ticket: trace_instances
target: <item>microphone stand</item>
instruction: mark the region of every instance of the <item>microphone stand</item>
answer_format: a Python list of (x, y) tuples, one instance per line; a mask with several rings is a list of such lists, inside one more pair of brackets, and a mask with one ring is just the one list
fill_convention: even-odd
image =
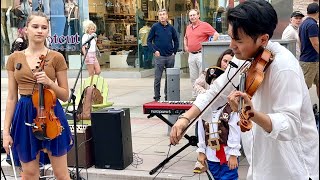
[[(77, 125), (77, 119), (76, 115), (77, 111), (75, 107), (75, 103), (76, 97), (74, 93), (75, 92), (75, 88), (77, 84), (80, 75), (80, 73), (82, 78), (82, 70), (84, 62), (88, 52), (88, 50), (90, 47), (90, 42), (88, 42), (88, 47), (87, 45), (86, 50), (83, 59), (82, 59), (80, 68), (75, 82), (73, 88), (70, 89), (71, 93), (69, 99), (68, 98), (68, 103), (65, 109), (65, 115), (68, 111), (69, 113), (68, 108), (72, 99), (72, 104), (73, 110), (71, 111), (73, 115), (74, 131), (74, 136), (75, 156), (76, 180), (80, 180), (79, 170), (78, 163), (78, 150), (77, 133), (77, 128), (76, 123)], [(81, 52), (81, 49), (80, 50)]]

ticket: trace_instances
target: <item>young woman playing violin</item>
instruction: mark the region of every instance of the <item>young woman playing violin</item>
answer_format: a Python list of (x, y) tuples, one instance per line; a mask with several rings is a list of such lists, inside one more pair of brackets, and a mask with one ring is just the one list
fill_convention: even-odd
[[(58, 100), (67, 101), (69, 94), (67, 76), (67, 66), (65, 60), (61, 54), (46, 47), (45, 42), (49, 32), (49, 21), (45, 14), (41, 12), (34, 12), (28, 16), (26, 32), (29, 41), (28, 46), (24, 51), (17, 51), (10, 55), (6, 66), (8, 74), (8, 96), (6, 106), (3, 135), (3, 146), (8, 154), (11, 145), (15, 165), (21, 164), (23, 172), (23, 179), (39, 179), (39, 165), (40, 151), (44, 151), (48, 153), (54, 174), (58, 180), (64, 180), (70, 179), (67, 166), (67, 153), (71, 148), (73, 144), (72, 135), (62, 108)], [(55, 129), (60, 129), (54, 136), (50, 136)], [(46, 106), (52, 101), (51, 107)], [(18, 100), (18, 94), (20, 94), (20, 98)], [(40, 106), (44, 105), (44, 109)]]
[[(181, 116), (171, 129), (170, 140), (173, 145), (177, 144), (181, 138), (184, 131), (188, 125), (210, 102), (219, 93), (218, 98), (210, 106), (215, 109), (228, 101), (233, 111), (239, 113), (241, 117), (239, 123), (242, 130), (247, 132), (242, 134), (242, 141), (245, 153), (250, 166), (247, 175), (247, 179), (262, 179), (266, 180), (283, 179), (293, 179), (298, 180), (319, 179), (319, 136), (317, 131), (308, 89), (305, 83), (303, 74), (298, 62), (290, 51), (278, 43), (270, 41), (277, 24), (277, 13), (268, 1), (251, 0), (243, 2), (234, 8), (228, 9), (227, 18), (229, 24), (228, 33), (231, 38), (230, 48), (234, 51), (235, 57), (232, 61), (238, 65), (241, 71), (236, 68), (228, 68), (225, 73), (219, 76), (205, 93), (199, 95), (191, 108)], [(233, 85), (239, 84), (239, 72), (246, 72), (245, 92), (236, 91)], [(253, 80), (261, 80), (252, 91), (248, 92), (249, 82)], [(244, 63), (251, 66), (241, 67)], [(240, 98), (244, 104), (239, 105)], [(242, 125), (247, 123), (247, 127)]]

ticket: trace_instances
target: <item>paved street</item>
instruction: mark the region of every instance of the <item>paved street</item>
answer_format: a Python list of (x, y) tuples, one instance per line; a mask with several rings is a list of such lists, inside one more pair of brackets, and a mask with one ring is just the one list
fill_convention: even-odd
[[(87, 179), (137, 179), (137, 180), (152, 179), (157, 174), (149, 175), (149, 171), (155, 167), (167, 157), (169, 140), (167, 134), (168, 130), (168, 126), (163, 122), (157, 118), (147, 119), (147, 115), (143, 114), (142, 109), (142, 105), (153, 100), (153, 77), (145, 78), (106, 78), (109, 85), (109, 100), (115, 103), (114, 108), (122, 108), (126, 107), (130, 108), (131, 124), (133, 151), (135, 155), (134, 163), (123, 170), (97, 169), (93, 167), (81, 170), (81, 176)], [(196, 158), (195, 147), (192, 146), (187, 148), (166, 164), (156, 179), (200, 179), (207, 179), (205, 175), (189, 177), (193, 175), (192, 172)], [(188, 75), (182, 74), (180, 82), (180, 94), (181, 100), (190, 100), (191, 87)], [(8, 88), (7, 79), (2, 76), (1, 81), (1, 128), (3, 127), (3, 123), (5, 108), (5, 104), (8, 92)], [(247, 171), (248, 165), (245, 159), (241, 158), (239, 169), (239, 179), (245, 179)], [(11, 167), (2, 160), (1, 164), (8, 179), (14, 179), (8, 175), (13, 175)], [(172, 154), (188, 142), (184, 138), (180, 144), (171, 148), (169, 154)], [(315, 92), (315, 86), (310, 90), (313, 103), (319, 103)], [(75, 81), (75, 76), (69, 76), (69, 87), (71, 88)], [(51, 173), (51, 167), (46, 165), (47, 174)], [(191, 135), (195, 133), (191, 131), (187, 133)], [(6, 156), (2, 155), (1, 160)], [(162, 87), (164, 83), (162, 79)], [(161, 91), (163, 94), (163, 87)]]

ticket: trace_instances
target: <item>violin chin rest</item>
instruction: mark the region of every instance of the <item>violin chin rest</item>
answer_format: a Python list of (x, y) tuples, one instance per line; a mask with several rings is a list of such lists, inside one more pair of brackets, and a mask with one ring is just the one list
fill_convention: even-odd
[(45, 136), (43, 131), (34, 131), (33, 133), (37, 139), (42, 140), (48, 139), (45, 137)]

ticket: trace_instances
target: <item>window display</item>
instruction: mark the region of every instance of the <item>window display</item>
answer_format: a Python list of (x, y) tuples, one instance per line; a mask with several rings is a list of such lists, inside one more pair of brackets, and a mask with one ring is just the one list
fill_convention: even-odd
[[(110, 67), (110, 55), (123, 55), (127, 56), (126, 61), (129, 67), (139, 68), (144, 68), (143, 62), (145, 57), (147, 63), (146, 67), (150, 68), (154, 64), (153, 59), (153, 55), (148, 53), (146, 46), (141, 45), (139, 34), (139, 30), (147, 23), (151, 26), (158, 21), (158, 17), (157, 13), (159, 9), (166, 8), (169, 16), (169, 21), (175, 28), (179, 36), (179, 44), (182, 49), (184, 32), (185, 28), (188, 23), (186, 13), (192, 8), (199, 4), (200, 0), (105, 0), (56, 0), (52, 1), (48, 0), (11, 0), (11, 4), (9, 3), (2, 9), (4, 21), (1, 21), (5, 34), (5, 40), (8, 46), (4, 53), (7, 57), (10, 53), (7, 49), (10, 49), (13, 42), (18, 36), (18, 31), (24, 27), (26, 18), (31, 11), (42, 11), (50, 17), (50, 35), (48, 38), (48, 46), (52, 49), (62, 52), (69, 62), (69, 56), (80, 52), (80, 40), (82, 33), (82, 23), (85, 17), (89, 17), (97, 26), (97, 32), (98, 38), (97, 42), (102, 54), (101, 60), (106, 67)], [(83, 8), (84, 3), (89, 7)], [(79, 14), (81, 8), (84, 12)]]

